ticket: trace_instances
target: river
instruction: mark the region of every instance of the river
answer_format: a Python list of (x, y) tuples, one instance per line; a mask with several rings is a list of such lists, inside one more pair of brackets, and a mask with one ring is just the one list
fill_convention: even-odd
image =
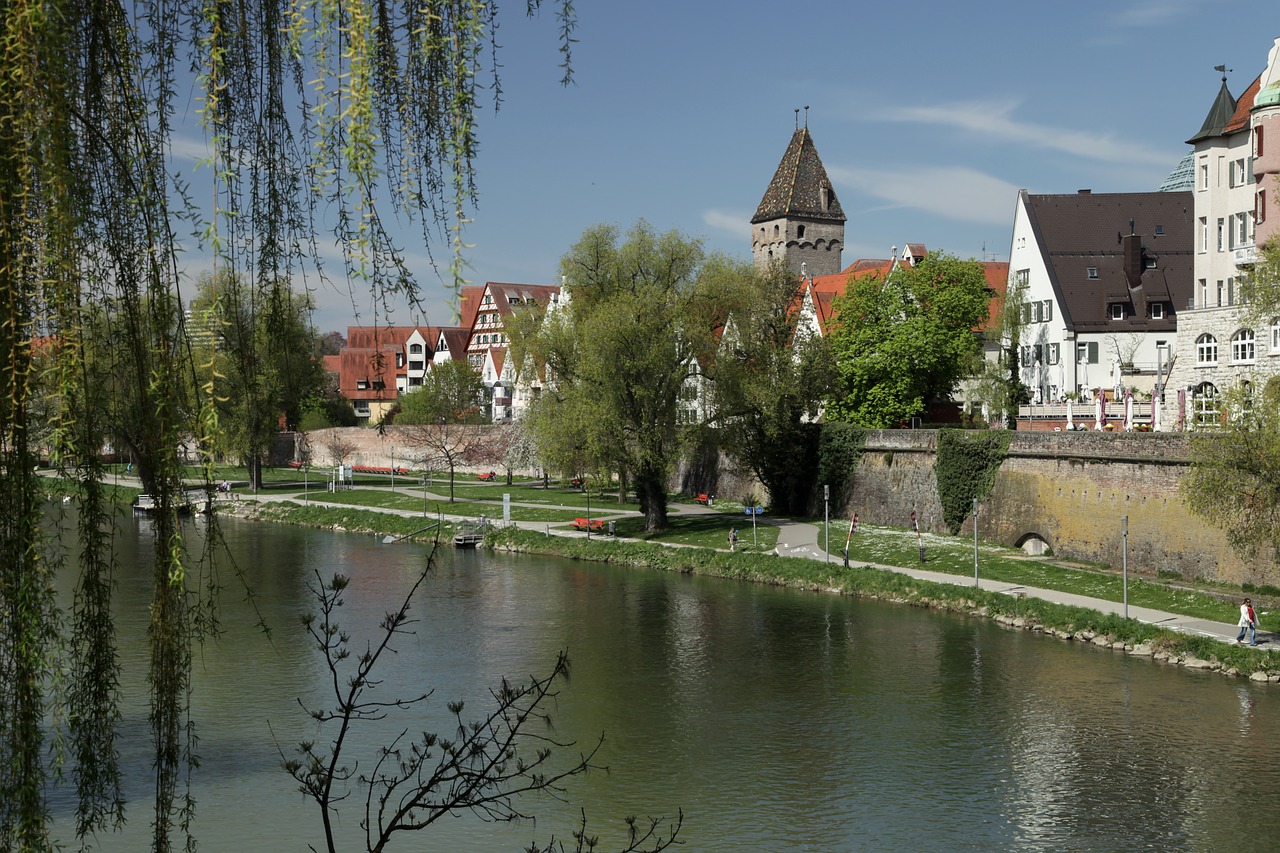
[[(476, 716), (497, 679), (547, 672), (561, 648), (570, 654), (573, 675), (552, 711), (558, 734), (586, 744), (605, 734), (600, 760), (610, 769), (571, 781), (568, 804), (535, 799), (523, 804), (539, 821), (495, 826), (467, 817), (401, 839), (392, 850), (517, 851), (552, 834), (567, 839), (582, 807), (606, 850), (619, 848), (622, 816), (684, 812), (683, 851), (1024, 850), (1210, 850), (1253, 847), (1280, 836), (1280, 809), (1270, 808), (1280, 777), (1280, 689), (1001, 628), (985, 621), (921, 609), (715, 580), (566, 561), (449, 550), (414, 603), (415, 629), (383, 671), (383, 699), (435, 690), (426, 707), (356, 736), (361, 768), (368, 768), (375, 744), (405, 727), (448, 731), (447, 700), (464, 699)], [(226, 520), (228, 550), (258, 596), (249, 607), (227, 560), (221, 563), (223, 634), (197, 651), (192, 705), (200, 737), (194, 833), (204, 850), (303, 850), (321, 843), (319, 816), (280, 767), (280, 753), (318, 732), (300, 706), (325, 699), (323, 659), (300, 628), (299, 615), (316, 607), (307, 585), (338, 570), (352, 577), (339, 618), (353, 637), (373, 639), (376, 623), (407, 589), (427, 558), (427, 548), (368, 537)], [(122, 747), (130, 804), (126, 830), (96, 839), (97, 850), (145, 850), (150, 822), (145, 616), (150, 587), (150, 522), (126, 518), (120, 544), (119, 606), (126, 714)], [(344, 850), (361, 849), (361, 799), (343, 802), (339, 822)], [(53, 791), (59, 830), (67, 840), (69, 796)]]

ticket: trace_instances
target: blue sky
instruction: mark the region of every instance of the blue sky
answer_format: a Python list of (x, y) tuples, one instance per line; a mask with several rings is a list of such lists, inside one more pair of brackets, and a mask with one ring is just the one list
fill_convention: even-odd
[[(1012, 3), (704, 2), (697, 0), (579, 0), (574, 85), (560, 87), (552, 7), (536, 20), (522, 18), (523, 3), (506, 0), (501, 31), (504, 103), (480, 117), (479, 206), (466, 232), (471, 282), (557, 283), (559, 259), (588, 226), (605, 221), (625, 228), (638, 219), (704, 239), (707, 249), (749, 259), (748, 224), (795, 128), (795, 108), (809, 105), (808, 125), (848, 218), (844, 261), (889, 255), (890, 247), (914, 241), (964, 257), (1007, 260), (1017, 189), (1041, 193), (1154, 191), (1189, 149), (1184, 142), (1198, 130), (1219, 88), (1218, 63), (1234, 69), (1227, 82), (1235, 96), (1262, 70), (1280, 22), (1274, 1), (1148, 0), (1133, 2)], [(427, 310), (419, 322), (450, 323), (449, 294), (418, 248), (417, 257)], [(321, 291), (316, 324), (321, 331), (355, 325), (351, 296)], [(406, 309), (393, 320), (407, 324), (416, 318)]]

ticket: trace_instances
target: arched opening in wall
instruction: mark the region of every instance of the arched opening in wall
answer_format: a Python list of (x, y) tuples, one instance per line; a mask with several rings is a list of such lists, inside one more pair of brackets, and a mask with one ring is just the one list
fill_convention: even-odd
[(1016, 543), (1017, 547), (1021, 548), (1024, 552), (1030, 556), (1040, 556), (1051, 553), (1051, 548), (1048, 542), (1037, 533), (1025, 533)]
[(803, 239), (805, 235), (805, 225), (801, 224), (797, 228), (797, 237)]

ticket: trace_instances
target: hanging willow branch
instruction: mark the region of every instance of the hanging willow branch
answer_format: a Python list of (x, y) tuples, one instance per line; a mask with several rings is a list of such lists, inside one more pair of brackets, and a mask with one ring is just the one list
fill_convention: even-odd
[[(382, 308), (396, 295), (417, 299), (417, 283), (385, 222), (406, 217), (419, 222), (426, 247), (447, 234), (454, 288), (462, 285), (463, 228), (475, 199), (476, 116), (486, 87), (497, 97), (497, 5), (479, 0), (239, 2), (223, 0), (0, 0), (0, 849), (53, 847), (46, 796), (47, 719), (64, 720), (80, 799), (76, 829), (82, 835), (109, 828), (123, 818), (116, 744), (119, 667), (111, 613), (113, 505), (105, 481), (104, 452), (128, 456), (157, 504), (149, 672), (155, 777), (154, 850), (168, 850), (193, 813), (186, 786), (196, 758), (188, 692), (193, 643), (214, 620), (204, 595), (217, 579), (193, 579), (179, 515), (183, 489), (178, 447), (186, 439), (208, 450), (219, 436), (217, 371), (202, 371), (190, 355), (180, 283), (211, 265), (244, 284), (251, 317), (264, 329), (280, 328), (305, 274), (322, 269), (322, 230), (332, 231), (343, 250), (345, 276)], [(82, 559), (66, 624), (53, 595), (56, 573), (65, 570), (42, 533), (45, 488), (37, 466), (46, 462), (75, 488)], [(183, 112), (198, 104), (210, 175), (195, 184), (175, 170)], [(556, 20), (567, 83), (575, 18), (570, 0), (557, 0)], [(178, 235), (195, 234), (203, 256), (185, 258)], [(268, 414), (279, 399), (269, 387), (254, 403)]]

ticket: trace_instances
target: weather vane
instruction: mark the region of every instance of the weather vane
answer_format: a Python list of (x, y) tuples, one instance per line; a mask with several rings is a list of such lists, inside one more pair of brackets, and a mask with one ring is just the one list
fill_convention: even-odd
[(1229, 69), (1224, 65), (1220, 65), (1214, 66), (1214, 70), (1218, 72), (1222, 73), (1222, 81), (1226, 82), (1227, 79), (1226, 74), (1233, 72), (1233, 69)]

